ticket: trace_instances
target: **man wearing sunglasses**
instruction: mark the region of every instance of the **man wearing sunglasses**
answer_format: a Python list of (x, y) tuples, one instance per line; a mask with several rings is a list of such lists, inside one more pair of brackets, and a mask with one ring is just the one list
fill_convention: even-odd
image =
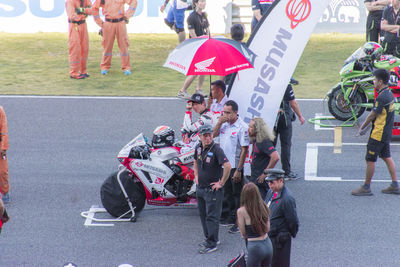
[(295, 199), (293, 197), (289, 189), (285, 187), (284, 181), (285, 173), (283, 170), (275, 169), (269, 169), (266, 180), (270, 188), (268, 192), (265, 200), (271, 212), (270, 215), (270, 230), (268, 235), (271, 239), (273, 247), (273, 252), (272, 267), (289, 267), (290, 265), (291, 239), (295, 237), (298, 231), (299, 225), (299, 220), (297, 215)]
[(196, 146), (194, 156), (194, 164), (193, 168), (195, 176), (195, 181), (197, 186), (196, 191), (196, 195), (198, 203), (198, 207), (205, 240), (198, 245), (200, 246), (199, 253), (202, 254), (209, 253), (217, 250), (217, 245), (219, 242), (219, 224), (222, 206), (223, 194), (223, 187), (227, 180), (231, 169), (231, 166), (224, 152), (219, 145), (213, 141), (213, 132), (212, 125), (206, 124), (199, 128), (200, 143)]

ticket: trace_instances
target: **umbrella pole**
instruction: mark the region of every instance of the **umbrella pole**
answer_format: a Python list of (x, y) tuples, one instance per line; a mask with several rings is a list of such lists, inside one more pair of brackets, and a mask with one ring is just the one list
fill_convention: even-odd
[(209, 82), (210, 86), (210, 89), (209, 96), (213, 95), (211, 93), (211, 75), (209, 75), (210, 83)]

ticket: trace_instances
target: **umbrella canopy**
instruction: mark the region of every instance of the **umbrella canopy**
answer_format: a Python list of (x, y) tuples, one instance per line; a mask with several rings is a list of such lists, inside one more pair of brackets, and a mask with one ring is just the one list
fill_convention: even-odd
[(217, 75), (224, 76), (244, 69), (253, 68), (252, 64), (255, 58), (255, 54), (242, 43), (223, 37), (218, 37), (212, 38), (208, 36), (202, 36), (195, 38), (187, 39), (176, 47), (169, 55), (164, 65), (163, 66), (173, 69), (182, 73), (185, 75)]

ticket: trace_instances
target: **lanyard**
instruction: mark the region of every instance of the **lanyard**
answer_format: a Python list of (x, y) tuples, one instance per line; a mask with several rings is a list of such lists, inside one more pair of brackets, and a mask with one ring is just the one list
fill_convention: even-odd
[(268, 208), (269, 208), (272, 201), (273, 200), (275, 199), (278, 193), (274, 192), (274, 193), (267, 204)]

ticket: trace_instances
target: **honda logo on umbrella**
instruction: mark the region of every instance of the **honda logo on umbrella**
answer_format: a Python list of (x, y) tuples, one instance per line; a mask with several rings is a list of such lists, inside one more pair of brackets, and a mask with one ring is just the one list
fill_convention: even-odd
[(215, 72), (215, 69), (208, 69), (209, 66), (212, 65), (216, 57), (214, 57), (197, 63), (196, 62), (195, 67), (196, 67), (195, 72)]

